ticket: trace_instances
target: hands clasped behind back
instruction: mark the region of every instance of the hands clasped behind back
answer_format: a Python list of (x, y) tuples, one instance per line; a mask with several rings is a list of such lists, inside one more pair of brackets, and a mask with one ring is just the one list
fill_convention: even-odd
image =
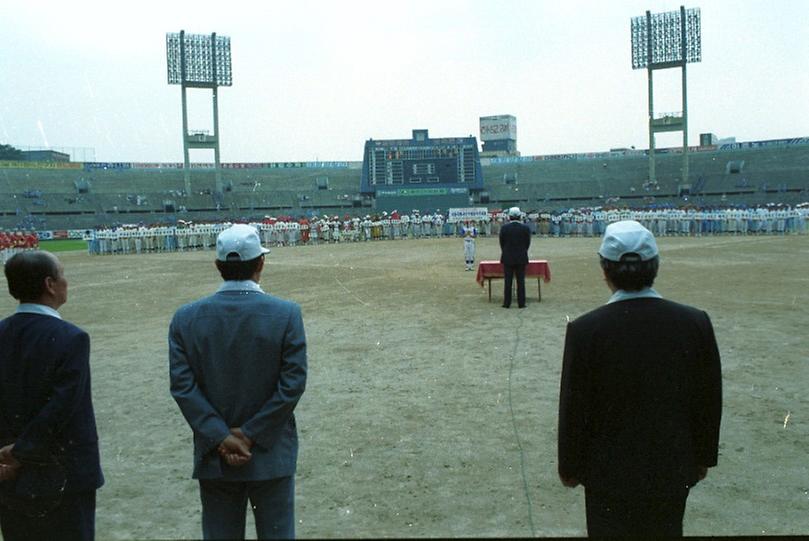
[(254, 443), (251, 439), (244, 435), (240, 428), (231, 428), (230, 433), (219, 445), (217, 450), (219, 454), (226, 462), (229, 466), (241, 466), (247, 463), (251, 459), (252, 455), (250, 451)]

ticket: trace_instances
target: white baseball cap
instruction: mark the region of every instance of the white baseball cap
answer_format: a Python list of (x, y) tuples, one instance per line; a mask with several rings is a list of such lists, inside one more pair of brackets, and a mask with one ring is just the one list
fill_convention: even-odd
[(658, 256), (658, 248), (653, 234), (638, 222), (633, 220), (626, 220), (613, 223), (607, 226), (598, 254), (610, 261), (620, 261), (622, 256), (629, 254), (637, 254), (643, 262)]
[(261, 246), (260, 238), (255, 227), (245, 224), (235, 224), (221, 232), (217, 237), (216, 256), (219, 261), (248, 261), (270, 252), (270, 250)]
[(516, 207), (511, 207), (508, 211), (508, 216), (511, 217), (519, 217), (521, 216), (521, 212), (520, 208), (515, 206)]

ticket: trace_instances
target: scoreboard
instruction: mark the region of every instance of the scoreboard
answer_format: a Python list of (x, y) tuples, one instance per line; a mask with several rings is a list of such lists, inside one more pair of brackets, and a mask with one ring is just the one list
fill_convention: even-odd
[(427, 130), (413, 130), (413, 137), (409, 139), (385, 140), (368, 140), (365, 144), (360, 192), (364, 194), (375, 194), (379, 191), (389, 194), (393, 191), (412, 194), (422, 192), (438, 193), (436, 189), (441, 188), (442, 193), (449, 189), (456, 193), (460, 191), (467, 193), (483, 189), (483, 181), (476, 137), (430, 139)]

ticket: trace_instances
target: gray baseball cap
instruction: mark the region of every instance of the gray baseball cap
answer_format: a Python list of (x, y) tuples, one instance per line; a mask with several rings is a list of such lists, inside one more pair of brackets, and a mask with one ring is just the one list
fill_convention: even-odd
[(261, 246), (259, 235), (255, 227), (245, 224), (235, 224), (221, 232), (217, 237), (216, 252), (217, 259), (220, 261), (248, 261), (270, 252), (270, 250)]
[(613, 223), (607, 226), (598, 254), (608, 260), (619, 262), (622, 256), (629, 254), (637, 254), (643, 262), (658, 256), (658, 248), (653, 234), (638, 222), (633, 220), (626, 220)]

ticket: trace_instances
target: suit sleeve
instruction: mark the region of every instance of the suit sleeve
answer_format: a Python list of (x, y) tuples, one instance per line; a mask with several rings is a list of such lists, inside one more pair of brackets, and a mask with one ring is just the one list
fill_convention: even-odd
[(587, 405), (586, 375), (580, 354), (579, 344), (573, 324), (568, 324), (566, 333), (560, 389), (558, 431), (558, 472), (561, 477), (578, 479), (581, 483), (584, 478), (586, 451), (586, 434), (585, 429)]
[(224, 420), (209, 402), (197, 383), (196, 377), (188, 361), (187, 353), (175, 314), (169, 330), (169, 354), (171, 393), (182, 413), (194, 432), (201, 436), (204, 447), (201, 454), (206, 454), (218, 446), (229, 434), (229, 428)]
[(18, 459), (36, 461), (47, 460), (52, 452), (51, 448), (54, 438), (79, 408), (90, 384), (90, 370), (89, 366), (90, 340), (87, 333), (81, 332), (71, 336), (64, 346), (63, 354), (54, 366), (52, 394), (46, 404), (28, 424), (15, 442), (13, 453)]
[(277, 386), (272, 395), (256, 414), (241, 426), (245, 435), (266, 448), (270, 448), (278, 433), (277, 428), (289, 419), (305, 389), (307, 370), (306, 341), (300, 306), (294, 305), (287, 324), (282, 351), (281, 367)]
[(694, 436), (697, 453), (697, 461), (700, 466), (711, 467), (717, 465), (722, 403), (721, 361), (712, 325), (708, 315), (704, 313), (704, 322), (701, 328), (703, 337), (702, 356), (696, 368), (696, 387), (698, 395), (693, 403), (695, 408), (692, 415)]

